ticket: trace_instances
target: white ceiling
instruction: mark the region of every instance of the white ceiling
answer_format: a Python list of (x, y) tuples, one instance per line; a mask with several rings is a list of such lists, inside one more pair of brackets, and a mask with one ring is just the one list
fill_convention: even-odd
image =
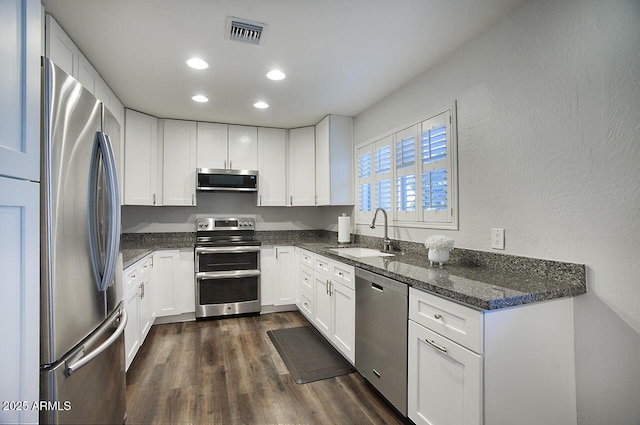
[[(290, 128), (314, 124), (327, 114), (355, 116), (433, 65), (454, 50), (523, 4), (525, 0), (42, 0), (43, 4), (80, 48), (125, 106), (159, 117)], [(225, 40), (225, 29), (227, 15), (269, 24), (265, 44), (261, 47)], [(184, 61), (196, 55), (209, 62), (210, 69), (199, 71), (188, 68)], [(271, 68), (279, 68), (288, 75), (284, 81), (271, 81), (264, 77)], [(190, 99), (195, 94), (204, 94), (211, 100), (199, 105)], [(258, 110), (251, 105), (261, 99), (272, 105), (267, 110)]]

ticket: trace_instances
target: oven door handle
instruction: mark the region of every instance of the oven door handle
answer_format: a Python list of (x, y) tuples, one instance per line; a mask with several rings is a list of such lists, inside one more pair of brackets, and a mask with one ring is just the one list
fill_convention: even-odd
[(217, 279), (240, 278), (260, 276), (260, 270), (239, 270), (237, 271), (211, 272), (199, 272), (195, 274), (196, 280), (213, 279)]
[(239, 253), (260, 252), (260, 246), (234, 246), (232, 247), (195, 247), (195, 254), (210, 253)]

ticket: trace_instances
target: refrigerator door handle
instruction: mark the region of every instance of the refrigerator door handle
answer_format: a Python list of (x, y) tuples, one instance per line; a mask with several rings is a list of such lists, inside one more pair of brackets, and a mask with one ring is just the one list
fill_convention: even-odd
[(104, 351), (117, 340), (124, 331), (128, 320), (127, 311), (123, 308), (121, 311), (120, 315), (115, 315), (109, 322), (105, 323), (105, 326), (112, 326), (114, 322), (120, 319), (120, 322), (117, 328), (111, 336), (87, 355), (83, 355), (78, 361), (67, 361), (66, 368), (66, 375), (69, 376), (90, 362)]
[[(89, 220), (89, 244), (94, 278), (99, 291), (104, 291), (112, 284), (115, 274), (116, 263), (119, 247), (119, 238), (120, 216), (118, 186), (113, 152), (109, 142), (104, 133), (98, 131), (95, 136), (90, 169)], [(107, 231), (104, 254), (105, 256), (103, 270), (100, 270), (101, 263), (100, 256), (98, 220), (98, 204), (97, 193), (101, 159), (106, 182), (107, 198)]]

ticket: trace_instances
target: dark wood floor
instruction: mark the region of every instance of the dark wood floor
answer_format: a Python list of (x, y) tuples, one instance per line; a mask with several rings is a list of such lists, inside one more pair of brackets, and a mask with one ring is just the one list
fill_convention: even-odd
[(299, 312), (287, 312), (225, 319), (154, 326), (127, 373), (127, 424), (351, 424), (402, 424), (404, 420), (377, 395), (358, 373), (300, 385), (294, 382), (266, 332), (270, 330), (309, 324)]

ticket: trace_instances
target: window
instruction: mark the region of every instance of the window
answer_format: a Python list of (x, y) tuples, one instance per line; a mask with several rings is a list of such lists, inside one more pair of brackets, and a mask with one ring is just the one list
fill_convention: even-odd
[[(455, 102), (451, 108), (411, 126), (390, 132), (384, 137), (359, 147), (357, 156), (359, 175), (359, 205), (357, 213), (357, 221), (361, 222), (370, 221), (374, 208), (381, 207), (388, 211), (395, 226), (457, 229), (457, 140), (455, 128), (456, 107)], [(367, 165), (362, 168), (368, 170), (364, 175), (361, 171), (361, 155), (367, 158)]]

